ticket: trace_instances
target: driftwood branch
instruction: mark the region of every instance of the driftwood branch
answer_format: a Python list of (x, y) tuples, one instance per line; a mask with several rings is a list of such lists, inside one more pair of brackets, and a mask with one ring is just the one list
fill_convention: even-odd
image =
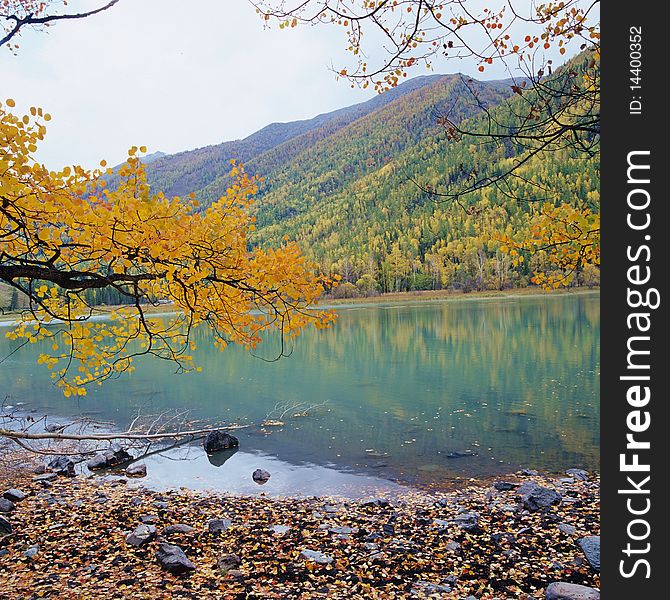
[(111, 441), (119, 439), (137, 441), (145, 441), (167, 439), (175, 439), (183, 437), (197, 437), (206, 435), (211, 432), (219, 429), (236, 430), (249, 427), (249, 425), (231, 425), (223, 427), (214, 427), (184, 431), (163, 432), (151, 434), (122, 432), (118, 433), (101, 433), (79, 434), (55, 433), (33, 433), (0, 429), (0, 435), (9, 439), (16, 440), (48, 440), (71, 441)]

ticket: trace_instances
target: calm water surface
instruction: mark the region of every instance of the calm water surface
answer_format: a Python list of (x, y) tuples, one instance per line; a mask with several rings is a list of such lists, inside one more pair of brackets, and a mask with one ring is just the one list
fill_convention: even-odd
[[(209, 460), (198, 442), (148, 459), (147, 485), (159, 487), (185, 486), (226, 490), (238, 493), (364, 495), (374, 490), (393, 491), (399, 484), (439, 483), (457, 478), (493, 475), (524, 467), (555, 471), (571, 467), (599, 469), (599, 294), (461, 300), (339, 308), (339, 322), (330, 331), (309, 331), (297, 340), (291, 357), (267, 363), (236, 347), (220, 353), (207, 343), (207, 332), (197, 332), (199, 347), (196, 358), (204, 370), (201, 374), (175, 375), (168, 364), (146, 361), (134, 373), (107, 383), (80, 400), (65, 399), (53, 388), (46, 369), (35, 364), (40, 347), (28, 346), (0, 365), (0, 389), (24, 409), (50, 415), (51, 422), (85, 413), (125, 428), (140, 409), (144, 414), (189, 407), (194, 418), (246, 422), (254, 425), (235, 434), (241, 439), (239, 452)], [(284, 427), (257, 427), (278, 404), (317, 405), (305, 416), (284, 415)], [(262, 489), (251, 480), (251, 472), (260, 466), (273, 474)], [(0, 338), (0, 358), (12, 351), (13, 343)], [(272, 358), (274, 339), (258, 353)]]

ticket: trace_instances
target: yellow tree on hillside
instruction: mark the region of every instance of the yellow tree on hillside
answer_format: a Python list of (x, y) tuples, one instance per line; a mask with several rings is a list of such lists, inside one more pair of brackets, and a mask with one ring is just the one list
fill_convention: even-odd
[[(338, 27), (351, 60), (333, 68), (337, 75), (351, 84), (383, 92), (398, 85), (407, 75), (454, 60), (457, 69), (463, 59), (472, 60), (483, 77), (493, 64), (503, 65), (512, 93), (510, 100), (490, 111), (464, 77), (464, 83), (484, 115), (480, 128), (465, 129), (448, 114), (438, 116), (449, 140), (470, 140), (474, 148), (483, 148), (480, 154), (513, 151), (514, 158), (491, 171), (484, 163), (464, 170), (457, 179), (439, 187), (421, 185), (420, 174), (411, 174), (421, 188), (439, 201), (467, 211), (466, 198), (476, 202), (486, 188), (495, 188), (503, 196), (521, 203), (533, 203), (532, 234), (526, 240), (502, 235), (499, 241), (516, 264), (527, 254), (542, 253), (555, 268), (551, 274), (537, 272), (533, 280), (546, 287), (567, 286), (585, 265), (600, 265), (599, 197), (577, 198), (530, 176), (527, 171), (558, 152), (568, 152), (581, 159), (598, 159), (600, 138), (600, 29), (599, 0), (566, 0), (535, 3), (517, 0), (375, 0), (250, 0), (268, 26), (277, 22), (282, 30), (302, 25)], [(564, 56), (583, 51), (583, 59), (557, 69), (548, 53)], [(518, 194), (517, 189), (532, 187), (534, 191)]]

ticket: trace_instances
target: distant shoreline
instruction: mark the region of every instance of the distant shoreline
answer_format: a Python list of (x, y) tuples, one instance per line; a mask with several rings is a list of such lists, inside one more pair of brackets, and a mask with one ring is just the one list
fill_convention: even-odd
[(394, 292), (371, 296), (352, 298), (344, 298), (338, 299), (330, 298), (322, 300), (318, 307), (364, 304), (393, 303), (412, 301), (410, 302), (421, 302), (443, 300), (454, 300), (511, 299), (519, 297), (524, 297), (528, 298), (537, 297), (586, 295), (600, 293), (600, 287), (584, 288), (561, 289), (546, 291), (536, 287), (526, 287), (499, 291), (495, 290), (479, 291), (466, 293), (452, 290), (429, 290), (402, 292)]
[[(529, 298), (538, 297), (596, 294), (600, 292), (600, 287), (568, 289), (561, 289), (544, 291), (536, 287), (526, 287), (499, 291), (495, 290), (479, 291), (465, 293), (451, 290), (428, 290), (401, 292), (393, 292), (370, 296), (351, 298), (324, 298), (315, 306), (316, 308), (345, 307), (353, 305), (396, 303), (405, 302), (423, 302), (444, 300), (461, 301), (469, 300), (510, 299), (521, 297)], [(162, 316), (176, 314), (172, 304), (164, 304), (159, 306), (144, 306), (146, 313), (156, 316)], [(105, 312), (111, 312), (116, 309), (123, 308), (124, 305), (96, 307), (98, 311), (94, 315), (95, 320), (103, 317)], [(6, 325), (16, 320), (20, 312), (0, 314), (0, 325)]]

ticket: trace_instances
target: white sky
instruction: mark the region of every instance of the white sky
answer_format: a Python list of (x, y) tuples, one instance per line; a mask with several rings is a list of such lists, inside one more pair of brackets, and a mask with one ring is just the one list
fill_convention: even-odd
[[(122, 0), (110, 10), (86, 19), (59, 23), (44, 33), (28, 31), (21, 36), (19, 53), (15, 57), (5, 48), (0, 48), (0, 97), (16, 99), (18, 111), (35, 104), (52, 114), (46, 139), (36, 157), (53, 168), (68, 164), (96, 165), (103, 158), (113, 165), (123, 161), (130, 145), (146, 145), (149, 152), (160, 151), (172, 153), (243, 137), (272, 122), (302, 119), (371, 98), (375, 92), (352, 89), (346, 81), (338, 81), (328, 65), (340, 66), (348, 61), (342, 30), (334, 27), (302, 27), (281, 31), (276, 27), (264, 30), (260, 19), (247, 0)], [(477, 76), (473, 65), (463, 62), (449, 62), (436, 66), (436, 72), (465, 72)], [(84, 0), (69, 3), (69, 11), (99, 7), (106, 0)], [(487, 79), (506, 75), (487, 70)]]

